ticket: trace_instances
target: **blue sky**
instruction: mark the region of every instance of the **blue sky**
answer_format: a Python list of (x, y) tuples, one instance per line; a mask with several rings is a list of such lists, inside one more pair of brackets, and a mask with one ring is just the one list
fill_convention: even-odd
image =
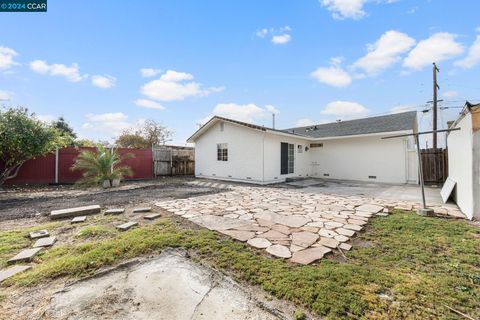
[[(277, 128), (378, 115), (401, 110), (423, 110), (432, 93), (431, 62), (436, 61), (441, 71), (438, 76), (444, 107), (461, 107), (465, 100), (480, 101), (478, 74), (480, 63), (480, 31), (477, 16), (480, 6), (477, 1), (403, 0), (346, 0), (178, 1), (137, 1), (133, 2), (76, 0), (64, 1), (48, 0), (48, 13), (0, 13), (0, 97), (3, 105), (23, 105), (47, 120), (63, 115), (81, 137), (93, 139), (111, 139), (123, 129), (136, 125), (145, 119), (153, 119), (176, 131), (172, 143), (183, 144), (202, 122), (215, 114), (271, 126), (271, 112), (277, 112)], [(459, 110), (451, 108), (440, 111), (441, 124), (455, 117)], [(431, 125), (431, 112), (419, 116), (423, 129)]]

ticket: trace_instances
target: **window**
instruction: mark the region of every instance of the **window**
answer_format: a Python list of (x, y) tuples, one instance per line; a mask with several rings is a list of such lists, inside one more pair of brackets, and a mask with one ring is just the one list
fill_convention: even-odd
[(294, 144), (289, 144), (288, 147), (288, 173), (294, 173)]
[(222, 144), (217, 144), (217, 160), (220, 161), (228, 161), (228, 144), (226, 143), (220, 143)]

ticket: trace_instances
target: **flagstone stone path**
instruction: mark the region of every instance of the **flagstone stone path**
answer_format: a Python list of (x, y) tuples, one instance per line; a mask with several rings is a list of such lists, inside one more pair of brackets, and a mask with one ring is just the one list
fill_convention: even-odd
[(347, 242), (368, 223), (368, 219), (378, 213), (383, 213), (387, 203), (366, 198), (350, 196), (346, 197), (304, 192), (289, 189), (242, 186), (229, 186), (230, 191), (221, 193), (190, 198), (158, 202), (156, 205), (172, 213), (185, 218), (201, 226), (220, 232), (240, 241), (245, 242), (255, 248), (264, 249), (270, 254), (280, 258), (291, 259), (292, 262), (308, 264), (320, 259), (326, 254), (341, 246), (342, 250), (348, 250), (352, 247)]

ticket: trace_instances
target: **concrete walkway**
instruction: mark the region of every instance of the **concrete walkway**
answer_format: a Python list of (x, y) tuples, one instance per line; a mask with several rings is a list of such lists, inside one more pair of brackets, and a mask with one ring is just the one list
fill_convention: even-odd
[(156, 259), (152, 261), (119, 269), (100, 276), (71, 285), (55, 295), (52, 299), (47, 316), (56, 319), (118, 319), (201, 320), (238, 320), (268, 320), (281, 319), (271, 314), (264, 305), (260, 306), (256, 300), (232, 281), (224, 277), (211, 269), (197, 265), (181, 255), (170, 252), (164, 252)]

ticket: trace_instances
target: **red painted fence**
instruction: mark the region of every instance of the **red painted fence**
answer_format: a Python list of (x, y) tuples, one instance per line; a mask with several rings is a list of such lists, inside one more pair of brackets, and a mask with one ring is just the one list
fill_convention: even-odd
[[(10, 185), (31, 184), (46, 184), (55, 183), (55, 161), (56, 155), (53, 153), (26, 162), (19, 171), (17, 177), (8, 180), (4, 183)], [(153, 166), (153, 155), (151, 149), (139, 149), (117, 148), (116, 151), (123, 155), (129, 153), (135, 156), (126, 160), (121, 163), (130, 167), (133, 172), (133, 176), (125, 178), (134, 180), (141, 179), (150, 179), (154, 177)], [(75, 161), (79, 153), (83, 150), (95, 150), (95, 148), (81, 147), (83, 148), (68, 147), (58, 150), (58, 183), (73, 183), (81, 177), (81, 172), (77, 171), (72, 171), (71, 168)]]

